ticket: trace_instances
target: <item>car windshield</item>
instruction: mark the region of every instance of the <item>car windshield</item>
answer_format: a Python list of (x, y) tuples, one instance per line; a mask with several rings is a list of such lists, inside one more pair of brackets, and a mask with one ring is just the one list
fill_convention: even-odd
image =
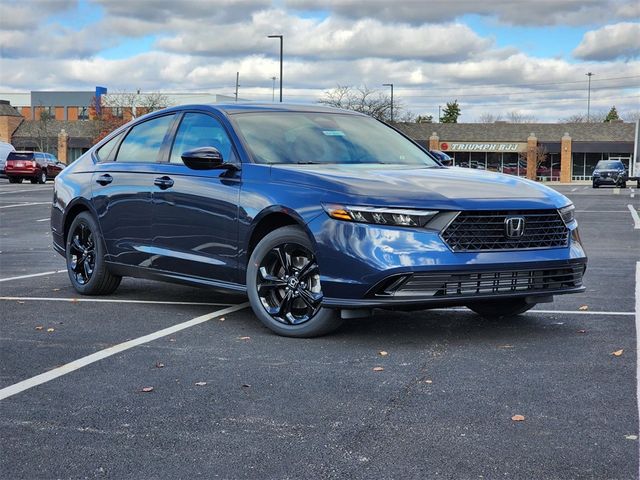
[(390, 164), (434, 167), (438, 165), (427, 153), (397, 132), (372, 118), (362, 116), (345, 114), (298, 112), (262, 112), (235, 114), (233, 119), (243, 137), (256, 163), (280, 164)]
[(619, 161), (601, 161), (597, 163), (596, 169), (624, 169), (624, 165)]

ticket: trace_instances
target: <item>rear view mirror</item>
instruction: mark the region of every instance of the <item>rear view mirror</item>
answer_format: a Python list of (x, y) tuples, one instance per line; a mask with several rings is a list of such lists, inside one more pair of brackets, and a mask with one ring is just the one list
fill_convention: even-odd
[(181, 157), (185, 165), (189, 168), (196, 170), (207, 170), (219, 168), (227, 168), (224, 164), (223, 157), (217, 148), (210, 146), (205, 147), (201, 147), (191, 150), (182, 153)]

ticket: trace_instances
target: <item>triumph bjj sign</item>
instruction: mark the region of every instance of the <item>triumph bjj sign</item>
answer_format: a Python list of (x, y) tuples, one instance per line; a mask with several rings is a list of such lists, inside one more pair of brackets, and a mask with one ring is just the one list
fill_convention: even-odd
[(527, 152), (527, 142), (495, 143), (473, 142), (440, 142), (440, 150), (447, 152), (458, 152), (456, 151), (465, 152)]

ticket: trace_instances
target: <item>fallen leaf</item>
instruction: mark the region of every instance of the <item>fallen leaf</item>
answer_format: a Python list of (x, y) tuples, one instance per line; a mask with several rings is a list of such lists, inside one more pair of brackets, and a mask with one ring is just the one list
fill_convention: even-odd
[(60, 288), (55, 288), (51, 290), (55, 292), (60, 291)]
[(169, 341), (170, 342), (174, 342), (177, 340), (174, 338), (169, 338), (168, 342)]
[(19, 301), (16, 303), (20, 304), (24, 304), (25, 302), (23, 301)]
[(381, 351), (377, 353), (381, 356), (387, 356), (388, 354), (389, 353), (385, 351)]
[(242, 387), (245, 388), (249, 388), (252, 386), (249, 384), (242, 384)]
[(430, 384), (434, 383), (433, 382), (432, 380), (425, 380), (425, 383)]
[(164, 363), (158, 362), (155, 364), (156, 369), (157, 368), (164, 368)]
[(638, 436), (636, 435), (625, 435), (625, 439), (630, 440), (637, 440), (638, 438)]
[(39, 331), (43, 330), (44, 327), (40, 325), (38, 326), (37, 327), (36, 325), (35, 330)]
[(514, 348), (513, 345), (502, 345), (497, 348), (502, 348), (507, 349)]
[(75, 304), (79, 303), (79, 299), (75, 298), (72, 298), (71, 301), (71, 303), (75, 303)]
[(196, 382), (195, 385), (198, 386), (203, 386), (207, 385), (207, 382), (201, 381), (200, 382)]
[(622, 349), (615, 351), (611, 353), (613, 355), (617, 357), (618, 357), (622, 355), (624, 350)]
[(247, 336), (243, 336), (238, 338), (241, 340), (250, 340), (251, 337)]
[(225, 317), (223, 317), (219, 318), (220, 323), (221, 322), (224, 322), (225, 321)]
[(589, 309), (588, 305), (583, 305), (581, 306), (580, 306), (578, 310), (583, 311), (587, 311)]
[(524, 421), (525, 419), (525, 417), (523, 415), (517, 414), (511, 417), (512, 421)]
[(586, 333), (586, 330), (582, 329), (578, 330), (577, 329), (577, 333), (582, 333), (580, 334)]
[(48, 328), (46, 331), (50, 333), (50, 332), (54, 332), (56, 330), (53, 328)]
[(148, 386), (150, 387), (143, 387), (141, 390), (142, 392), (147, 393), (154, 391), (154, 387)]
[(383, 369), (385, 368), (377, 366), (379, 367), (374, 367), (373, 370), (375, 372), (380, 372), (385, 370)]

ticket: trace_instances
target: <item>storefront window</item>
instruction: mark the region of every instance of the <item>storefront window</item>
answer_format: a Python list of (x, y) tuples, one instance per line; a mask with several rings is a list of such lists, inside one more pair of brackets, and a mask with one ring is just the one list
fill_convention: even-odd
[(470, 156), (469, 152), (456, 152), (451, 154), (454, 158), (454, 165), (460, 167), (464, 167), (468, 168), (469, 166), (469, 156)]
[(630, 159), (632, 157), (632, 153), (612, 153), (606, 154), (605, 152), (604, 156), (604, 159), (608, 159), (613, 158), (620, 159), (624, 164), (627, 170), (629, 169)]
[(544, 160), (540, 162), (537, 166), (536, 171), (536, 175), (538, 180), (545, 181), (549, 181), (551, 176), (551, 161), (549, 155), (547, 154), (544, 159)]
[(585, 153), (585, 175), (590, 177), (592, 174), (594, 169), (597, 164), (602, 158), (602, 153)]
[(584, 168), (584, 164), (585, 160), (584, 158), (585, 154), (583, 153), (572, 153), (572, 178), (575, 180), (583, 180), (585, 175)]
[(486, 154), (487, 158), (487, 170), (495, 172), (501, 172), (501, 153), (493, 152), (489, 152)]
[(518, 153), (503, 153), (503, 161), (502, 172), (507, 174), (518, 175)]
[(486, 169), (486, 152), (470, 152), (470, 167), (478, 169)]
[(553, 154), (548, 154), (549, 161), (551, 166), (550, 177), (550, 181), (560, 181), (561, 164), (560, 159), (560, 155), (556, 153), (551, 153)]

